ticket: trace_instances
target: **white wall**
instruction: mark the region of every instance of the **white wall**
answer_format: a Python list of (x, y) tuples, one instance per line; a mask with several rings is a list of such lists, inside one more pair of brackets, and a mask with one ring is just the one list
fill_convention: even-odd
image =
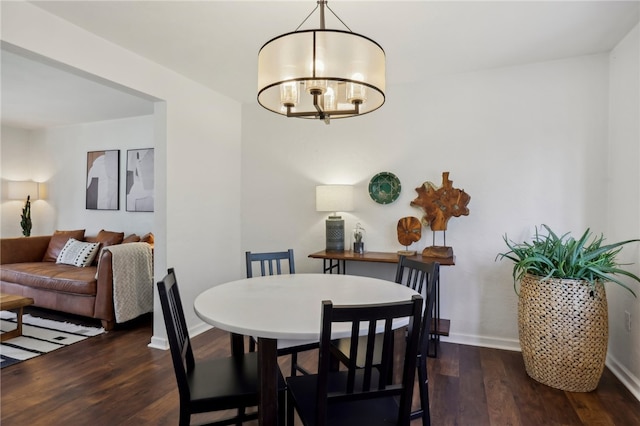
[[(32, 151), (34, 166), (44, 177), (49, 189), (47, 202), (53, 207), (54, 213), (46, 233), (50, 233), (57, 229), (86, 229), (86, 235), (96, 235), (102, 229), (130, 234), (135, 233), (142, 236), (148, 232), (153, 232), (154, 213), (150, 212), (127, 212), (125, 198), (127, 149), (155, 148), (154, 116), (139, 117), (41, 129), (32, 131)], [(103, 210), (86, 210), (85, 200), (87, 151), (120, 150), (120, 209), (115, 211)]]
[[(610, 243), (640, 237), (640, 53), (640, 30), (637, 26), (626, 36), (610, 54), (610, 97), (608, 167), (609, 171), (607, 190), (608, 235)], [(640, 399), (640, 299), (634, 298), (625, 290), (610, 283), (607, 287), (607, 294), (609, 305), (609, 324), (610, 336), (608, 358), (608, 364), (625, 383), (638, 399)], [(624, 267), (640, 276), (640, 244), (635, 243), (626, 247), (620, 254), (621, 263), (632, 264)], [(630, 285), (640, 298), (640, 286), (623, 277), (624, 281)], [(626, 330), (625, 311), (630, 313), (632, 320), (631, 331)]]
[[(506, 250), (501, 238), (505, 234), (517, 241), (530, 237), (536, 224), (547, 223), (559, 232), (582, 233), (588, 226), (596, 235), (604, 231), (611, 242), (640, 237), (640, 220), (639, 38), (637, 26), (612, 53), (521, 66), (446, 76), (403, 87), (389, 87), (387, 103), (378, 112), (359, 118), (325, 124), (276, 116), (256, 106), (243, 106), (242, 185), (242, 250), (295, 249), (297, 268), (300, 272), (320, 272), (321, 261), (306, 258), (308, 254), (324, 248), (324, 213), (315, 212), (314, 185), (338, 183), (356, 184), (356, 209), (345, 216), (347, 232), (359, 221), (367, 229), (366, 250), (391, 252), (399, 249), (394, 228), (399, 217), (423, 214), (409, 205), (421, 183), (428, 180), (440, 185), (441, 171), (450, 171), (455, 186), (471, 194), (470, 216), (450, 219), (446, 243), (454, 248), (457, 266), (442, 268), (442, 314), (453, 321), (450, 341), (517, 349), (517, 299), (512, 289), (511, 264), (494, 260), (497, 253)], [(610, 342), (608, 365), (640, 399), (640, 303), (626, 291), (609, 284)], [(372, 202), (367, 193), (368, 180), (379, 171), (392, 171), (403, 184), (399, 200), (385, 207)], [(350, 273), (393, 279), (393, 265), (349, 263)], [(636, 245), (625, 247), (621, 259), (638, 275), (640, 267), (640, 248)], [(432, 232), (423, 227), (423, 239), (413, 247), (419, 250), (431, 244)], [(624, 310), (632, 314), (632, 331), (625, 330)], [(639, 285), (629, 283), (640, 294)]]
[[(606, 167), (601, 164), (607, 152), (608, 56), (604, 54), (528, 65), (432, 78), (409, 85), (387, 87), (387, 103), (378, 111), (363, 117), (334, 121), (328, 126), (319, 121), (288, 119), (254, 106), (243, 106), (242, 181), (242, 250), (295, 249), (298, 272), (321, 272), (321, 261), (306, 258), (309, 253), (324, 249), (324, 213), (315, 212), (314, 186), (318, 184), (341, 183), (356, 185), (356, 210), (343, 215), (349, 230), (359, 221), (367, 231), (365, 249), (373, 251), (395, 251), (404, 248), (397, 243), (396, 225), (401, 216), (422, 216), (422, 211), (408, 204), (418, 195), (414, 190), (427, 180), (440, 185), (442, 171), (449, 171), (455, 186), (471, 195), (470, 216), (450, 219), (446, 243), (454, 248), (456, 266), (442, 268), (442, 315), (451, 319), (451, 341), (517, 349), (517, 299), (512, 287), (511, 264), (495, 261), (496, 254), (506, 249), (501, 237), (506, 233), (515, 240), (531, 237), (536, 225), (548, 224), (559, 231), (581, 232), (588, 226), (599, 232), (604, 228), (605, 216), (601, 198), (606, 190)], [(380, 171), (394, 172), (403, 183), (400, 198), (391, 205), (378, 205), (367, 194), (368, 181)], [(392, 278), (394, 265), (350, 264), (350, 272)], [(432, 242), (432, 231), (424, 227), (422, 240), (414, 247), (420, 250)], [(435, 244), (443, 244), (440, 234)]]
[[(2, 125), (0, 141), (0, 176), (2, 180), (2, 194), (0, 198), (0, 236), (5, 237), (17, 237), (22, 236), (22, 230), (20, 224), (20, 218), (25, 201), (11, 200), (6, 199), (6, 182), (11, 181), (17, 181), (32, 180), (40, 182), (45, 180), (43, 175), (34, 164), (31, 134), (28, 130), (15, 128)], [(31, 235), (43, 235), (49, 232), (48, 219), (51, 215), (52, 210), (48, 200), (37, 200), (31, 202), (31, 211), (33, 226)]]
[[(156, 236), (155, 255), (155, 274), (158, 279), (165, 273), (167, 266), (176, 267), (185, 307), (192, 306), (195, 296), (208, 287), (241, 276), (240, 235), (240, 104), (190, 80), (51, 15), (25, 2), (2, 2), (2, 41), (164, 101), (156, 103), (155, 110), (156, 207), (153, 229)], [(162, 345), (165, 332), (157, 302), (154, 317), (154, 344)], [(202, 325), (192, 310), (186, 309), (187, 320), (192, 327)], [(209, 196), (215, 186), (215, 197)]]
[[(48, 235), (57, 229), (86, 229), (86, 235), (95, 235), (102, 229), (142, 235), (153, 231), (154, 214), (149, 212), (126, 212), (124, 190), (126, 179), (126, 149), (153, 148), (155, 140), (153, 115), (126, 119), (31, 130), (3, 127), (2, 150), (3, 165), (1, 174), (4, 180), (34, 180), (45, 183), (47, 191), (46, 199), (34, 201), (32, 205), (33, 235)], [(84, 182), (86, 178), (86, 152), (107, 149), (120, 149), (120, 211), (85, 210)], [(2, 200), (2, 220), (0, 232), (4, 238), (21, 236), (19, 219), (24, 202)]]

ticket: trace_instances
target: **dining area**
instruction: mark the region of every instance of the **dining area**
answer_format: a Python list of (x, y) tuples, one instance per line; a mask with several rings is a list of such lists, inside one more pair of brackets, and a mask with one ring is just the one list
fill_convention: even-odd
[[(221, 410), (231, 410), (236, 414), (211, 424), (240, 424), (257, 420), (260, 425), (293, 425), (388, 424), (409, 425), (412, 419), (420, 419), (423, 425), (430, 425), (426, 361), (435, 287), (438, 277), (438, 264), (400, 257), (394, 281), (362, 276), (313, 273), (296, 273), (293, 250), (267, 253), (246, 253), (247, 278), (219, 284), (199, 293), (191, 306), (182, 306), (175, 270), (171, 270), (157, 283), (180, 396), (180, 425), (189, 425), (193, 414)], [(230, 356), (204, 360), (194, 359), (184, 315), (186, 309), (192, 309), (201, 320), (214, 327), (229, 333)], [(308, 357), (318, 359), (311, 372), (297, 363), (298, 354), (309, 351)], [(419, 392), (420, 408), (411, 412), (414, 388)], [(280, 369), (279, 358), (290, 357), (290, 369)]]

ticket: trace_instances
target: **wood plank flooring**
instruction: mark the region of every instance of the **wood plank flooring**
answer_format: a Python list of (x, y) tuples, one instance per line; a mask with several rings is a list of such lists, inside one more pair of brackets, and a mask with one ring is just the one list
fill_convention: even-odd
[[(120, 327), (111, 332), (1, 370), (0, 405), (2, 426), (45, 425), (176, 425), (178, 421), (178, 395), (169, 352), (147, 348), (151, 335), (151, 317), (147, 316)], [(429, 387), (433, 425), (478, 425), (610, 425), (631, 426), (640, 425), (640, 404), (607, 369), (597, 390), (590, 393), (570, 393), (556, 390), (535, 382), (526, 375), (520, 353), (453, 344), (442, 342), (437, 359), (429, 359)], [(229, 353), (229, 338), (226, 332), (213, 329), (193, 339), (196, 356), (221, 356)], [(308, 352), (299, 357), (307, 368), (314, 368), (316, 352)], [(288, 356), (281, 362), (283, 371), (288, 371)], [(421, 425), (417, 419), (412, 425)]]

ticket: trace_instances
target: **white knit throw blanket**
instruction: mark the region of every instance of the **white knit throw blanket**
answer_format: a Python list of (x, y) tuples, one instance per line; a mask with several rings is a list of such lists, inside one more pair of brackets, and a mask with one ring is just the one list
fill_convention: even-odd
[(153, 267), (151, 246), (146, 243), (129, 243), (104, 247), (112, 253), (113, 289), (114, 306), (116, 322), (120, 323), (130, 320), (153, 310)]

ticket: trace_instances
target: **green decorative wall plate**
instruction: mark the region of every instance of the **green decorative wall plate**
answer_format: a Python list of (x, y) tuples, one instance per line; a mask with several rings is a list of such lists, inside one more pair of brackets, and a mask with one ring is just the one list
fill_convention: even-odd
[(369, 184), (369, 195), (374, 201), (380, 204), (389, 204), (395, 201), (399, 197), (401, 190), (401, 184), (397, 176), (389, 172), (382, 172), (375, 175), (371, 180)]

